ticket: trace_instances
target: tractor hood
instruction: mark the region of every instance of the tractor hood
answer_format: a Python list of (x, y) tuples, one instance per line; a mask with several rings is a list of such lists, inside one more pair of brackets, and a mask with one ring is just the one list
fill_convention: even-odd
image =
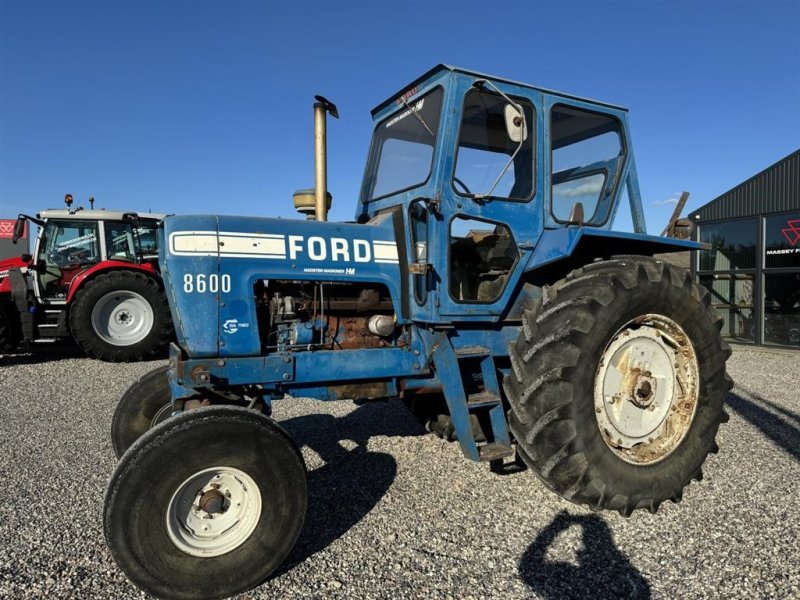
[(21, 257), (14, 257), (9, 259), (0, 260), (0, 293), (10, 292), (10, 282), (8, 276), (9, 269), (20, 268), (23, 273), (27, 271), (28, 265)]
[(402, 314), (400, 305), (401, 287), (400, 262), (406, 260), (405, 245), (396, 242), (396, 231), (403, 231), (399, 212), (378, 215), (366, 224), (343, 223), (227, 216), (197, 215), (170, 216), (164, 220), (161, 250), (161, 269), (179, 342), (191, 357), (226, 356), (258, 356), (262, 351), (253, 296), (256, 282), (263, 280), (354, 282), (372, 282), (386, 286), (393, 300), (398, 317)]

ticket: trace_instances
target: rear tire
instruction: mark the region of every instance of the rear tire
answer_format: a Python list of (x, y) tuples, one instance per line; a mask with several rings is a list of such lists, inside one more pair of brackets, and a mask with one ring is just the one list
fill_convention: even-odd
[(172, 408), (172, 403), (168, 377), (169, 367), (165, 365), (146, 374), (128, 388), (118, 402), (112, 419), (111, 434), (112, 443), (115, 454), (118, 460), (132, 444), (147, 431), (171, 416)]
[(237, 407), (215, 406), (179, 414), (148, 431), (124, 454), (108, 484), (104, 507), (104, 534), (114, 560), (136, 586), (153, 596), (165, 598), (221, 598), (244, 592), (262, 583), (283, 562), (295, 543), (303, 523), (307, 504), (307, 479), (302, 455), (287, 433), (271, 419), (253, 411)]
[(7, 353), (15, 349), (19, 344), (20, 339), (16, 332), (11, 320), (11, 311), (13, 307), (8, 306), (6, 302), (0, 300), (0, 354)]
[(161, 286), (154, 278), (139, 272), (119, 270), (101, 274), (85, 284), (76, 296), (70, 307), (69, 322), (73, 336), (80, 347), (91, 357), (112, 362), (138, 361), (152, 356), (167, 346), (173, 335), (173, 327), (166, 298)]
[(721, 322), (710, 308), (710, 296), (690, 276), (656, 259), (636, 256), (597, 262), (574, 272), (545, 290), (533, 309), (525, 311), (519, 340), (511, 348), (512, 374), (503, 381), (512, 410), (508, 421), (522, 459), (549, 487), (571, 501), (596, 508), (616, 510), (625, 516), (642, 507), (654, 513), (664, 500), (680, 501), (685, 486), (693, 479), (702, 479), (701, 466), (708, 454), (718, 450), (715, 438), (719, 425), (728, 418), (722, 406), (732, 383), (724, 369), (730, 350), (719, 334)]

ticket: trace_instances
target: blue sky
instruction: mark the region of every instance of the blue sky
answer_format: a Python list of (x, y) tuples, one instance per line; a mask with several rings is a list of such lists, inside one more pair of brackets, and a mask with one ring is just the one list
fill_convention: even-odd
[(41, 2), (0, 0), (0, 218), (60, 205), (66, 191), (81, 201), (94, 194), (99, 206), (159, 212), (200, 212), (291, 217), (291, 192), (313, 184), (312, 95), (321, 93), (337, 104), (342, 118), (329, 124), (329, 186), (335, 198), (331, 219), (352, 219), (371, 131), (370, 109), (436, 64), (442, 62), (628, 106), (648, 229), (657, 233), (663, 226), (681, 189), (690, 190), (689, 208), (699, 206), (798, 148), (800, 141), (800, 42), (800, 1), (722, 2), (380, 2), (128, 1)]

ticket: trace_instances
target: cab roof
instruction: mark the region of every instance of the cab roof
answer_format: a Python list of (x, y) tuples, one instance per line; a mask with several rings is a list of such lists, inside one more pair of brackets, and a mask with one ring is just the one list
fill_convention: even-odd
[(439, 64), (401, 89), (400, 91), (372, 109), (371, 114), (374, 118), (380, 112), (395, 101), (399, 97), (410, 89), (422, 83), (437, 74), (443, 71), (448, 71), (472, 77), (487, 79), (493, 81), (506, 83), (539, 91), (551, 95), (584, 102), (627, 112), (627, 108), (617, 105), (548, 89), (505, 78), (499, 77), (444, 64)]
[(107, 210), (103, 209), (85, 210), (47, 209), (39, 212), (39, 218), (46, 219), (64, 219), (87, 220), (122, 220), (125, 215), (136, 215), (142, 219), (162, 220), (167, 215), (159, 213), (138, 213), (134, 211)]

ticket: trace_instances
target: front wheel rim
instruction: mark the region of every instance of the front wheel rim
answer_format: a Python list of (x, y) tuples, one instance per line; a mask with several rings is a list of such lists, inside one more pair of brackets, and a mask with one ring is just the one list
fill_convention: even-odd
[(676, 322), (664, 315), (646, 314), (630, 321), (618, 330), (604, 350), (599, 362), (594, 384), (594, 406), (597, 423), (604, 441), (614, 454), (629, 463), (637, 465), (649, 465), (662, 461), (677, 448), (686, 436), (694, 420), (698, 401), (699, 375), (696, 352), (690, 338)]
[(99, 338), (110, 345), (119, 346), (128, 346), (142, 341), (152, 330), (154, 322), (154, 315), (151, 305), (144, 297), (137, 293), (129, 290), (119, 290), (106, 294), (97, 301), (92, 310), (91, 323), (94, 331)]
[(254, 480), (246, 473), (236, 468), (222, 466), (205, 469), (187, 478), (176, 490), (170, 500), (166, 513), (166, 528), (170, 539), (179, 550), (192, 556), (209, 558), (219, 556), (232, 551), (245, 543), (255, 530), (261, 516), (262, 504), (260, 491)]

